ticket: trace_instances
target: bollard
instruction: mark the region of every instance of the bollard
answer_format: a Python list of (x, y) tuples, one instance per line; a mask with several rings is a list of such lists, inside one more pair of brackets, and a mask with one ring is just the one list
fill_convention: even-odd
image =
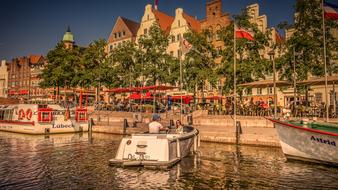
[(236, 124), (236, 144), (239, 145), (240, 143), (240, 134), (242, 134), (242, 130), (240, 121), (237, 121)]
[(88, 121), (88, 131), (91, 132), (92, 132), (93, 118), (90, 118)]
[(171, 118), (170, 122), (169, 127), (170, 125), (170, 128), (174, 127), (175, 125), (173, 120)]
[(193, 151), (196, 152), (197, 152), (198, 140), (198, 136), (196, 135), (194, 135)]
[(128, 126), (129, 128), (128, 123), (127, 119), (124, 119), (123, 126), (123, 134), (126, 134), (126, 129)]
[(192, 115), (188, 115), (187, 119), (188, 121), (188, 125), (193, 125), (193, 120)]

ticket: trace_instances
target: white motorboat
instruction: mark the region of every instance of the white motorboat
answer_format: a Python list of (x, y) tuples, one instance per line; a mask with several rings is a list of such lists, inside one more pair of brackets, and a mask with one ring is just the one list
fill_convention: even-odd
[(87, 109), (81, 107), (73, 109), (62, 108), (60, 105), (24, 104), (18, 104), (14, 105), (0, 105), (0, 131), (5, 131), (21, 133), (30, 134), (45, 134), (60, 133), (77, 132), (88, 131), (88, 118)]
[(297, 121), (285, 121), (275, 120), (271, 119), (277, 129), (277, 133), (278, 133), (283, 152), (288, 159), (293, 159), (321, 163), (334, 165), (338, 165), (338, 150), (337, 146), (338, 138), (338, 125), (334, 124), (327, 123), (321, 122)]
[(193, 144), (194, 150), (195, 152), (199, 144), (199, 134), (198, 130), (192, 127), (188, 126), (184, 126), (184, 133), (182, 134), (171, 133), (165, 134), (151, 134), (147, 133), (141, 134), (134, 134), (130, 137), (123, 138), (118, 149), (115, 159), (108, 160), (111, 165), (132, 166), (158, 167), (163, 168), (168, 168), (172, 166), (188, 155)]

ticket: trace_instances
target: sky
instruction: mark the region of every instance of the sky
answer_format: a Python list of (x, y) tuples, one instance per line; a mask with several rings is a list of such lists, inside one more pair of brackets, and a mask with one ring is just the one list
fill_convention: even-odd
[[(0, 60), (6, 59), (9, 62), (12, 58), (34, 54), (39, 54), (46, 55), (49, 50), (53, 49), (62, 38), (69, 25), (74, 36), (74, 39), (77, 45), (86, 46), (91, 42), (100, 38), (107, 39), (118, 16), (122, 16), (135, 21), (140, 22), (146, 4), (153, 4), (154, 0), (0, 0)], [(267, 15), (269, 27), (276, 26), (283, 21), (293, 22), (294, 6), (295, 0), (223, 0), (222, 10), (232, 15), (237, 14), (249, 4), (258, 3), (260, 7), (260, 14)], [(180, 7), (191, 16), (195, 16), (199, 19), (205, 18), (205, 5), (207, 0), (159, 0), (158, 9), (170, 15), (174, 16), (176, 8)]]

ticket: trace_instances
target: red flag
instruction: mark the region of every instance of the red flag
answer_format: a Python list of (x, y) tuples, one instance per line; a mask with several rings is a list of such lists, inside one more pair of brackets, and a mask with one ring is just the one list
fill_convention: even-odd
[(155, 0), (154, 4), (155, 8), (155, 10), (158, 10), (158, 0)]
[(251, 33), (244, 29), (240, 28), (236, 29), (236, 38), (244, 38), (251, 41), (254, 40), (253, 35)]
[(338, 18), (338, 5), (334, 4), (324, 1), (323, 7), (324, 9), (324, 16), (326, 19), (330, 19), (337, 20)]

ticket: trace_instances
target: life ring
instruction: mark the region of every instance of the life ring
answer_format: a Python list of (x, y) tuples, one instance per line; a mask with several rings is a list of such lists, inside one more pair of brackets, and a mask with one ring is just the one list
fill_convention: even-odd
[(32, 110), (31, 109), (27, 109), (26, 112), (26, 117), (29, 121), (32, 117)]
[(25, 113), (23, 109), (20, 109), (18, 113), (18, 119), (21, 120), (25, 117)]

